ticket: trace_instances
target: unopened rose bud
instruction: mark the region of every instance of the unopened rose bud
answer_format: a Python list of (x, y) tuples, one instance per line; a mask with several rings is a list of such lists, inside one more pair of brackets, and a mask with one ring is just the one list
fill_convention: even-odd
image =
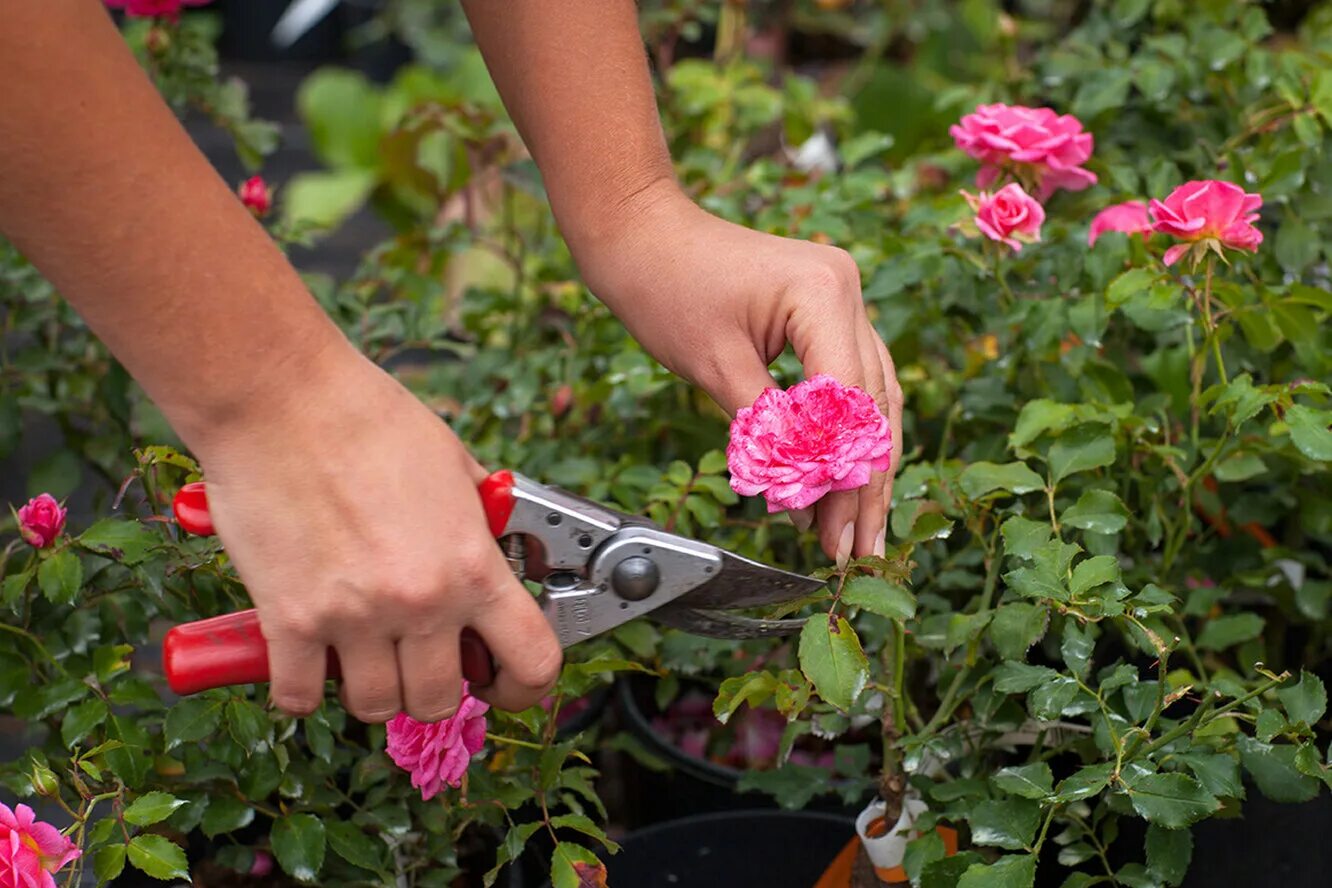
[(159, 26), (154, 26), (148, 31), (145, 42), (146, 48), (151, 55), (158, 56), (164, 55), (171, 45), (171, 36), (168, 30)]
[(26, 542), (36, 548), (44, 548), (50, 545), (58, 538), (64, 527), (68, 511), (48, 493), (43, 493), (31, 500), (17, 511), (20, 534)]
[(261, 176), (256, 175), (250, 178), (239, 187), (238, 194), (243, 203), (257, 218), (261, 218), (268, 214), (272, 203), (272, 191)]
[(41, 796), (54, 797), (58, 793), (59, 783), (55, 773), (45, 766), (39, 763), (34, 763), (31, 781), (34, 791)]
[(557, 419), (567, 413), (571, 406), (573, 401), (573, 392), (572, 387), (568, 384), (563, 384), (557, 388), (551, 398), (551, 412)]
[(254, 856), (254, 860), (250, 870), (250, 875), (258, 877), (263, 877), (268, 875), (272, 872), (274, 860), (270, 853), (261, 849), (256, 849)]

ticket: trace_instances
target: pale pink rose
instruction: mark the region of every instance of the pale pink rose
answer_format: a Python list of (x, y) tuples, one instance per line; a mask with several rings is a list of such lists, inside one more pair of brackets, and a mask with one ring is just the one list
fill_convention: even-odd
[(44, 548), (52, 544), (59, 536), (65, 526), (67, 511), (48, 493), (43, 493), (31, 500), (17, 511), (20, 533), (24, 540), (35, 548)]
[(1151, 232), (1152, 224), (1148, 216), (1148, 207), (1140, 201), (1129, 201), (1107, 207), (1096, 214), (1091, 223), (1088, 238), (1088, 247), (1093, 246), (1100, 236), (1108, 232), (1121, 232), (1131, 235), (1140, 234), (1145, 235)]
[(1164, 201), (1152, 200), (1150, 208), (1154, 232), (1167, 234), (1186, 242), (1171, 247), (1164, 255), (1165, 265), (1172, 265), (1195, 244), (1204, 241), (1211, 241), (1213, 246), (1256, 252), (1263, 239), (1262, 233), (1252, 224), (1260, 218), (1257, 211), (1263, 204), (1259, 194), (1249, 194), (1233, 183), (1216, 180), (1190, 181), (1176, 188)]
[(488, 704), (470, 695), (465, 681), (460, 708), (450, 718), (434, 723), (419, 722), (404, 713), (399, 714), (387, 724), (387, 753), (398, 766), (410, 772), (412, 786), (421, 790), (423, 800), (428, 800), (442, 791), (446, 785), (456, 787), (460, 785), (471, 759), (484, 745)]
[(81, 856), (81, 851), (52, 825), (36, 820), (33, 810), (22, 803), (12, 809), (0, 802), (0, 888), (56, 888), (57, 884), (52, 876), (68, 863)]
[(261, 218), (270, 211), (272, 200), (272, 191), (261, 176), (255, 175), (243, 183), (238, 189), (238, 194), (242, 202), (256, 217)]
[(830, 491), (853, 490), (868, 484), (872, 472), (884, 472), (890, 467), (893, 444), (888, 421), (869, 394), (857, 387), (846, 387), (827, 375), (817, 375), (786, 390), (770, 388), (761, 393), (751, 407), (740, 408), (731, 426), (727, 454), (731, 488), (744, 496), (765, 495), (769, 512), (807, 508)]
[(1045, 217), (1043, 207), (1016, 183), (1009, 183), (993, 195), (983, 192), (975, 196), (962, 192), (975, 214), (975, 224), (986, 237), (1006, 244), (1016, 251), (1020, 251), (1023, 243), (1040, 241), (1040, 229)]
[(1034, 182), (1039, 199), (1044, 202), (1058, 189), (1078, 191), (1095, 184), (1098, 177), (1081, 166), (1089, 159), (1093, 148), (1093, 136), (1083, 131), (1082, 122), (1070, 115), (1059, 115), (1050, 108), (1037, 108), (997, 103), (979, 106), (949, 130), (957, 146), (983, 164), (976, 180), (979, 188), (986, 189), (1005, 171)]
[(123, 9), (129, 17), (163, 17), (174, 20), (178, 17), (182, 7), (207, 5), (212, 0), (105, 0), (106, 5), (112, 8)]

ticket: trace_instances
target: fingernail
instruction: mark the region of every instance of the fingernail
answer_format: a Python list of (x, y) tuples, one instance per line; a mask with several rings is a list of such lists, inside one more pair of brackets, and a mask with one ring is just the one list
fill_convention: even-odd
[(793, 510), (788, 513), (793, 525), (802, 533), (808, 531), (812, 525), (813, 521), (813, 517), (811, 513), (805, 510)]
[(878, 557), (884, 557), (886, 550), (886, 523), (878, 537), (874, 545), (873, 554)]
[(836, 561), (838, 570), (844, 570), (849, 562), (854, 539), (854, 523), (849, 523), (845, 526), (841, 535), (836, 554)]

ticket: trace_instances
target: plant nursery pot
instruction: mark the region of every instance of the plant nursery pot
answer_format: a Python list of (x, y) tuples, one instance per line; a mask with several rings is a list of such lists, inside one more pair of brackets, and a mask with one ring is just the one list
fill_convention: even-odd
[(807, 811), (736, 810), (722, 813), (701, 814), (648, 827), (627, 836), (618, 855), (604, 855), (609, 886), (620, 888), (811, 888), (854, 834), (854, 820), (845, 816)]
[[(754, 791), (741, 792), (737, 787), (744, 772), (737, 768), (711, 761), (684, 751), (652, 724), (653, 707), (649, 683), (634, 679), (623, 679), (616, 683), (617, 710), (624, 728), (652, 755), (669, 766), (669, 772), (654, 770), (637, 762), (627, 762), (622, 777), (623, 782), (625, 825), (631, 829), (708, 812), (773, 809), (779, 807), (771, 795)], [(814, 798), (806, 809), (852, 818), (859, 810), (859, 806), (849, 806), (838, 797), (823, 794)]]

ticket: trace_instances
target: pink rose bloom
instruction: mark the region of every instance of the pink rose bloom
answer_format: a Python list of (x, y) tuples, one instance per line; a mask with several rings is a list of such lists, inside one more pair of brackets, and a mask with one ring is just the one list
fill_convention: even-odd
[(1121, 232), (1131, 235), (1140, 234), (1145, 235), (1151, 232), (1152, 224), (1148, 216), (1148, 207), (1140, 201), (1130, 201), (1107, 207), (1096, 214), (1091, 223), (1088, 238), (1088, 247), (1093, 246), (1100, 236), (1110, 231)]
[(1164, 201), (1152, 200), (1150, 208), (1154, 232), (1167, 234), (1186, 242), (1171, 247), (1164, 255), (1165, 265), (1173, 264), (1196, 243), (1207, 241), (1219, 251), (1220, 246), (1255, 252), (1264, 239), (1261, 233), (1253, 224), (1259, 217), (1257, 211), (1263, 204), (1259, 194), (1249, 194), (1233, 183), (1215, 180), (1190, 181), (1176, 188)]
[(399, 714), (387, 724), (387, 753), (398, 766), (410, 772), (412, 785), (421, 790), (423, 800), (428, 800), (444, 790), (445, 785), (459, 787), (471, 759), (484, 745), (488, 704), (470, 695), (468, 685), (464, 681), (461, 705), (456, 713), (448, 719), (434, 723), (419, 722), (404, 713)]
[(187, 6), (203, 6), (212, 0), (105, 0), (106, 5), (112, 8), (123, 9), (128, 16), (135, 17), (165, 17), (173, 20), (178, 18), (181, 8)]
[(17, 511), (20, 533), (24, 540), (34, 547), (43, 548), (52, 544), (60, 534), (65, 526), (67, 511), (48, 493), (43, 493), (31, 500)]
[(889, 469), (893, 444), (888, 421), (869, 394), (857, 387), (846, 387), (827, 375), (817, 375), (786, 390), (767, 388), (750, 407), (740, 409), (731, 425), (727, 454), (732, 489), (744, 496), (765, 495), (769, 512), (807, 508), (830, 491), (853, 490), (868, 484), (871, 473)]
[(57, 884), (52, 875), (68, 863), (81, 855), (81, 851), (54, 827), (47, 823), (36, 821), (34, 813), (28, 806), (19, 803), (14, 810), (0, 802), (0, 887), (5, 888), (56, 888)]
[(262, 218), (270, 211), (272, 200), (272, 191), (261, 176), (256, 175), (245, 181), (238, 189), (238, 194), (243, 204), (257, 217)]
[(1005, 169), (1036, 181), (1038, 198), (1044, 202), (1059, 188), (1076, 192), (1095, 184), (1098, 177), (1080, 166), (1090, 158), (1093, 147), (1093, 136), (1083, 131), (1082, 122), (1070, 115), (1059, 115), (1050, 108), (1036, 108), (998, 103), (979, 106), (949, 130), (958, 147), (982, 163), (976, 186), (987, 189)]
[(268, 851), (261, 849), (256, 849), (254, 853), (254, 859), (250, 871), (250, 875), (261, 877), (271, 874), (273, 868), (274, 860), (272, 856)]
[(1023, 243), (1040, 241), (1040, 229), (1045, 217), (1043, 207), (1016, 183), (1010, 183), (993, 195), (983, 192), (977, 196), (962, 192), (975, 214), (975, 223), (981, 232), (990, 239), (1004, 243), (1016, 251), (1020, 251)]

